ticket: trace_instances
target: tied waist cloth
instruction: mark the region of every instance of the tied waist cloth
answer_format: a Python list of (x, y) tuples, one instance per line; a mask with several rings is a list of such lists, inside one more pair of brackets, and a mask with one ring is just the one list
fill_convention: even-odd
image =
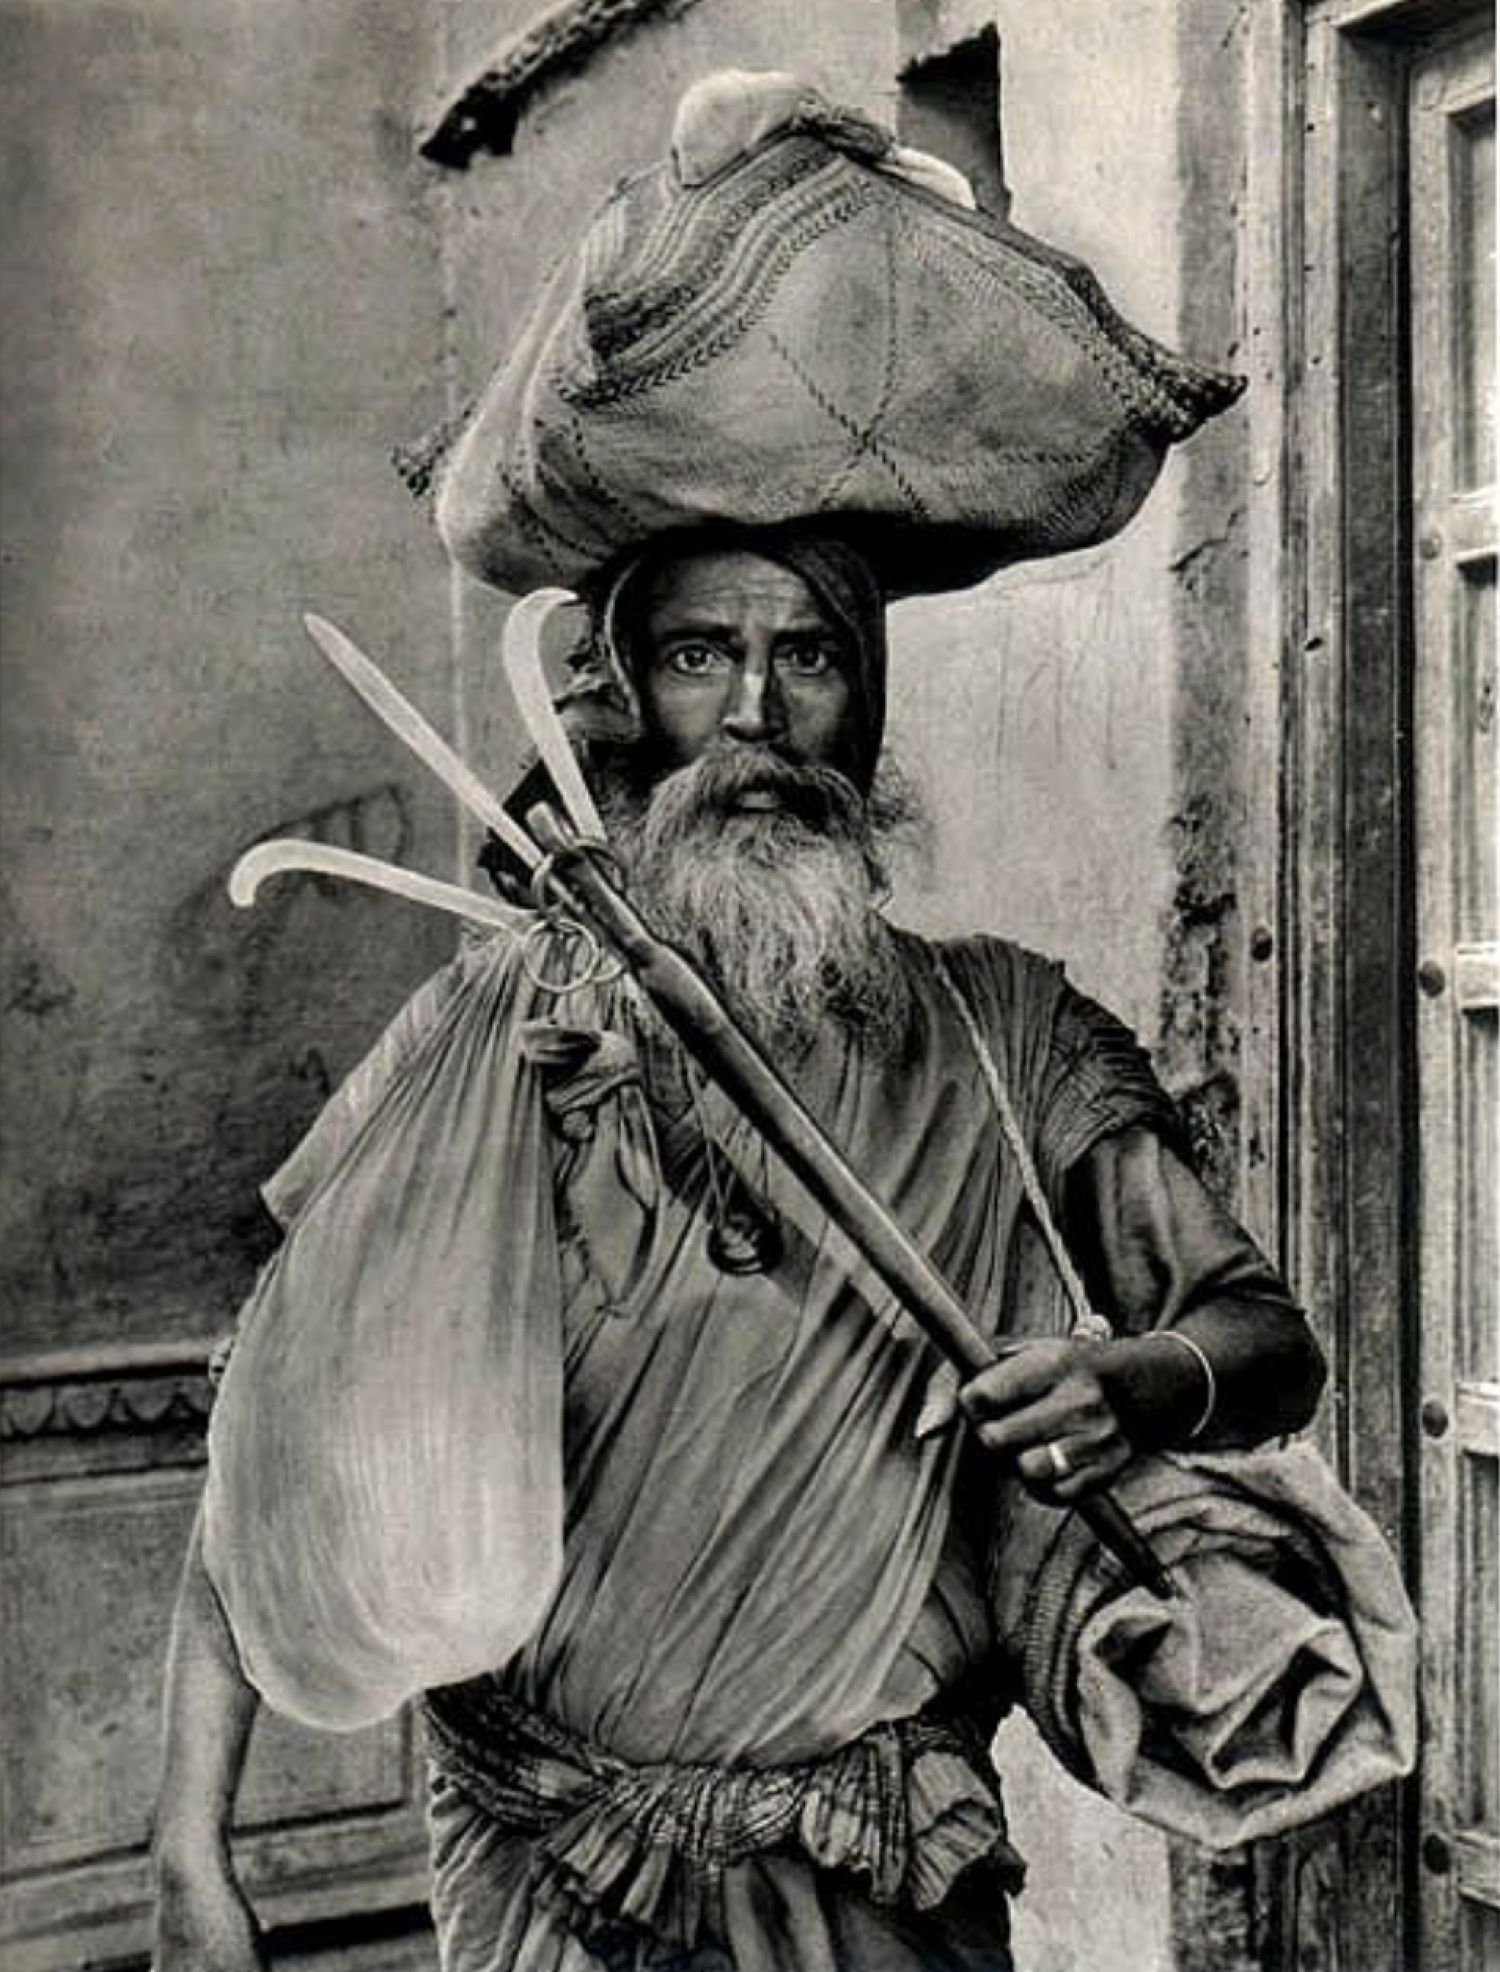
[(987, 1754), (994, 1723), (949, 1695), (915, 1716), (876, 1725), (833, 1753), (797, 1764), (761, 1767), (662, 1762), (636, 1764), (617, 1757), (518, 1700), (488, 1676), (427, 1693), (424, 1704), (429, 1756), (437, 1772), (498, 1826), (531, 1840), (536, 1896), (556, 1906), (586, 1943), (625, 1931), (690, 1948), (712, 1924), (722, 1873), (762, 1852), (800, 1850), (817, 1868), (860, 1876), (873, 1903), (927, 1911), (940, 1905), (964, 1873), (981, 1866), (1004, 1896), (1019, 1891), (1026, 1869), (1009, 1842), (1000, 1791)]

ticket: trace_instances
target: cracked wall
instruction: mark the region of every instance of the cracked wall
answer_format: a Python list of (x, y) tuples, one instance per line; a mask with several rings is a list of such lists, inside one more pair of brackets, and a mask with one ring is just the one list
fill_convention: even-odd
[[(1249, 469), (1243, 411), (1209, 427), (1185, 453), (1177, 546), (1170, 561), (1174, 651), (1173, 804), (1168, 831), (1174, 880), (1165, 920), (1159, 1066), (1182, 1108), (1204, 1172), (1226, 1196), (1235, 1197), (1240, 1163), (1240, 1007), (1243, 1003), (1240, 872), (1250, 820), (1245, 746), (1251, 668), (1268, 654), (1249, 651), (1245, 635), (1248, 544), (1245, 499)], [(1176, 13), (1180, 72), (1212, 83), (1180, 92), (1177, 111), (1182, 192), (1179, 251), (1194, 277), (1183, 288), (1180, 333), (1186, 346), (1217, 351), (1224, 367), (1240, 368), (1242, 212), (1245, 194), (1245, 133), (1240, 109), (1248, 15), (1244, 0), (1210, 0)]]

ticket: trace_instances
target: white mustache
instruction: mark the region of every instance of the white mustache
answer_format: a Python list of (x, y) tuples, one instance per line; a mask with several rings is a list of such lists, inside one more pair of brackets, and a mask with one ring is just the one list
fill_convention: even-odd
[(837, 769), (790, 760), (769, 747), (753, 747), (708, 754), (663, 779), (653, 791), (648, 810), (669, 827), (691, 827), (708, 818), (721, 823), (726, 817), (745, 820), (745, 805), (758, 796), (772, 797), (768, 816), (790, 816), (813, 831), (847, 841), (859, 838), (865, 831), (865, 801), (853, 784)]

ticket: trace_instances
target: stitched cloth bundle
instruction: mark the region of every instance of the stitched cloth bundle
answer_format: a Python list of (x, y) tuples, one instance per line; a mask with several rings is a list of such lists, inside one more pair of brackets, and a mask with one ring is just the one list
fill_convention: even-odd
[(599, 210), (578, 251), (559, 268), (453, 450), (439, 484), (438, 523), (452, 554), (479, 578), (517, 593), (552, 581), (575, 587), (648, 539), (717, 523), (770, 528), (817, 519), (834, 522), (874, 554), (892, 595), (962, 587), (1013, 561), (1079, 548), (1109, 537), (1131, 518), (1154, 482), (1166, 450), (1235, 399), (1239, 381), (1192, 365), (1121, 320), (1086, 267), (975, 208), (963, 178), (786, 75), (729, 73), (696, 84), (679, 105), (670, 160), (625, 181)]

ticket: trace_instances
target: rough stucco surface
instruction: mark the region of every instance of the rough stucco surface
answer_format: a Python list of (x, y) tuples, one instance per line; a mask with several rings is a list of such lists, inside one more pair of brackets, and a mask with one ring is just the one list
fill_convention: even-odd
[(386, 445), (437, 406), (439, 342), (435, 227), (404, 133), (430, 54), (410, 7), (205, 3), (190, 7), (12, 4), (4, 12), (4, 117), (11, 136), (7, 212), (4, 576), (5, 1174), (0, 1194), (5, 1342), (14, 1348), (220, 1327), (261, 1251), (254, 1189), (382, 1018), (446, 947), (447, 931), (419, 914), (291, 881), (251, 917), (232, 912), (222, 886), (232, 858), (256, 838), (289, 826), (448, 870), (445, 805), (317, 666), (299, 628), (304, 608), (342, 618), (442, 702), (446, 694), (445, 576), (438, 553), (385, 462)]
[[(1145, 509), (1122, 538), (1100, 550), (1014, 571), (965, 596), (897, 612), (898, 682), (891, 726), (895, 743), (920, 771), (933, 805), (943, 881), (930, 895), (900, 893), (909, 915), (933, 926), (983, 923), (1068, 960), (1073, 977), (1153, 1041), (1157, 1030), (1162, 916), (1171, 882), (1162, 826), (1171, 806), (1173, 653), (1167, 576), (1181, 468), (1174, 459)], [(1143, 73), (1166, 96), (1174, 64), (1170, 10), (1151, 0), (1083, 0), (1068, 9), (1067, 30), (1023, 1), (989, 10), (1000, 28), (1005, 156), (1014, 223), (1089, 260), (1124, 314), (1167, 341), (1176, 335), (1178, 190), (1171, 119), (1141, 116)]]
[[(1275, 664), (1276, 653), (1248, 649), (1245, 638), (1224, 631), (1246, 621), (1248, 453), (1244, 412), (1222, 421), (1186, 458), (1184, 511), (1172, 560), (1177, 647), (1174, 717), (1173, 907), (1167, 944), (1163, 998), (1163, 1058), (1205, 1169), (1226, 1193), (1234, 1190), (1239, 1162), (1239, 1035), (1235, 1010), (1244, 1004), (1238, 859), (1250, 825), (1244, 742), (1251, 669)], [(1183, 333), (1223, 352), (1230, 368), (1239, 361), (1240, 255), (1245, 156), (1239, 125), (1221, 107), (1242, 87), (1247, 8), (1238, 0), (1212, 0), (1181, 15), (1177, 28), (1183, 72), (1214, 77), (1213, 90), (1184, 90), (1179, 107), (1180, 151), (1184, 162), (1180, 250), (1195, 276), (1183, 294)]]

